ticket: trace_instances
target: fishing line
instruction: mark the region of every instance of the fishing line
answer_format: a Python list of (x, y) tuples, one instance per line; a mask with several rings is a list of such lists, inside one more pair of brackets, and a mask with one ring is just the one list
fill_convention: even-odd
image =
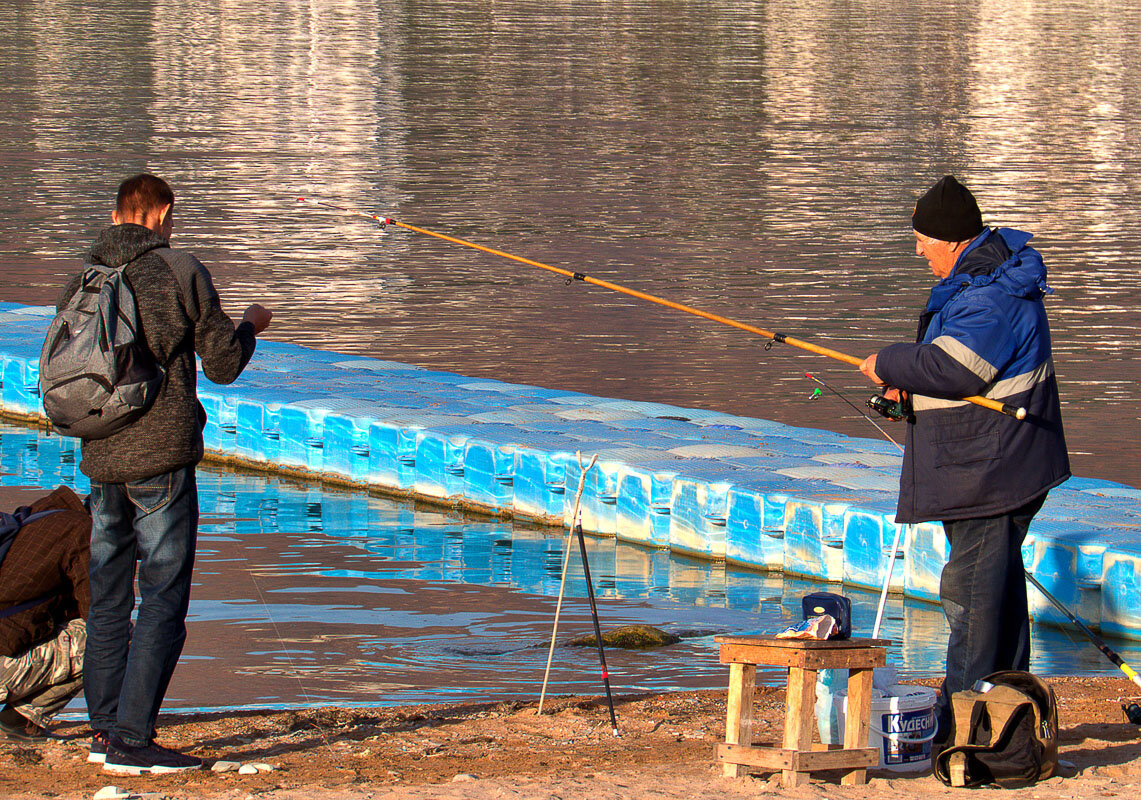
[[(301, 679), (300, 673), (292, 658), (258, 582), (252, 567), (245, 568), (257, 592), (261, 603), (270, 622), (282, 652), (285, 656), (289, 665), (290, 671), (309, 707), (317, 710), (317, 705), (306, 689)], [(311, 722), (317, 730), (326, 746), (332, 749), (327, 733), (320, 723), (314, 718)]]
[[(891, 548), (891, 553), (879, 599), (871, 639), (878, 639), (884, 617), (888, 595), (896, 561), (898, 556), (900, 541), (906, 530), (910, 531), (911, 525), (897, 525)], [(806, 372), (804, 376), (820, 385), (838, 397), (854, 409), (869, 422), (890, 442), (903, 452), (904, 448), (874, 420), (843, 394), (818, 377)], [(810, 399), (814, 399), (820, 394), (820, 390), (816, 389)]]
[[(1078, 628), (1096, 648), (1128, 678), (1141, 688), (1141, 676), (1129, 665), (1080, 619), (1073, 613), (1040, 582), (1029, 570), (1024, 569), (1026, 579), (1053, 605)], [(876, 638), (879, 632), (886, 603), (886, 599), (901, 536), (904, 526), (897, 526), (891, 556), (878, 607), (872, 638)], [(866, 415), (840, 392), (810, 373), (805, 373), (805, 377), (809, 378), (830, 391), (864, 416), (890, 441), (902, 450), (904, 449), (878, 424)], [(1136, 713), (1138, 718), (1135, 724), (1141, 724), (1141, 706)], [(1126, 714), (1130, 713), (1126, 707)]]
[[(879, 424), (845, 396), (818, 377), (810, 373), (805, 372), (804, 376), (818, 384), (834, 394), (854, 409), (865, 419), (871, 424), (890, 442), (903, 452), (904, 448), (883, 428)], [(811, 400), (818, 396), (815, 392), (810, 398)]]
[[(371, 220), (383, 228), (390, 225), (548, 271), (564, 276), (568, 285), (576, 280), (690, 314), (767, 338), (765, 349), (769, 351), (774, 343), (781, 343), (847, 363), (858, 368), (862, 364), (863, 359), (784, 334), (764, 329), (620, 285), (523, 257), (385, 217), (329, 202), (299, 197), (297, 202), (318, 206), (344, 214)], [(1020, 420), (1026, 419), (1026, 409), (979, 396), (972, 396), (961, 399)]]

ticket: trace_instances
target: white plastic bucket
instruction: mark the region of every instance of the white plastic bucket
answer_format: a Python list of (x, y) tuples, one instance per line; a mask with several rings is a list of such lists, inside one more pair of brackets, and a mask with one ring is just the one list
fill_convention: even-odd
[[(821, 743), (827, 745), (841, 744), (842, 740), (842, 730), (836, 698), (836, 693), (847, 686), (848, 669), (825, 669), (819, 671), (816, 692), (815, 714)], [(873, 686), (885, 695), (892, 695), (898, 683), (898, 673), (893, 666), (875, 667), (873, 675)]]
[[(880, 754), (879, 768), (899, 772), (923, 771), (931, 766), (931, 744), (936, 732), (934, 708), (937, 695), (935, 689), (919, 686), (898, 685), (891, 688), (891, 695), (879, 690), (873, 690), (868, 746), (876, 748)], [(842, 736), (847, 710), (847, 691), (836, 692), (835, 701)]]

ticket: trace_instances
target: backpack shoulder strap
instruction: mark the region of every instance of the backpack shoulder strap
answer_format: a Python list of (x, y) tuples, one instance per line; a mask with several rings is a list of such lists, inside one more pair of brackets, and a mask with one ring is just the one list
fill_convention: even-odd
[(23, 506), (17, 509), (14, 516), (19, 520), (21, 527), (55, 513), (65, 509), (53, 508), (47, 509), (36, 512), (32, 512), (29, 506)]
[(936, 777), (947, 786), (961, 787), (972, 785), (982, 780), (972, 780), (968, 772), (967, 751), (979, 748), (973, 741), (987, 707), (982, 694), (971, 690), (952, 694), (952, 703), (954, 719), (954, 739), (951, 745), (940, 752), (934, 761), (933, 770)]
[(21, 612), (35, 607), (47, 602), (56, 596), (54, 593), (49, 593), (13, 606), (0, 610), (0, 620), (9, 617)]
[(991, 742), (997, 741), (1005, 730), (1011, 719), (1018, 711), (1028, 705), (1032, 707), (1037, 718), (1038, 712), (1037, 704), (1025, 693), (1013, 686), (998, 684), (982, 695), (985, 701), (991, 721)]
[(192, 303), (196, 306), (197, 302), (192, 284), (192, 272), (184, 261), (185, 254), (180, 254), (168, 245), (155, 248), (152, 252), (159, 256), (165, 262), (175, 279), (182, 304), (185, 308)]
[(6, 512), (0, 512), (0, 548), (4, 547), (5, 543), (14, 538), (20, 527), (20, 522), (15, 516)]
[[(2, 564), (17, 535), (23, 526), (64, 509), (49, 509), (38, 512), (31, 512), (30, 507), (24, 506), (19, 508), (12, 514), (0, 511), (0, 564)], [(1, 618), (7, 614), (0, 614)]]

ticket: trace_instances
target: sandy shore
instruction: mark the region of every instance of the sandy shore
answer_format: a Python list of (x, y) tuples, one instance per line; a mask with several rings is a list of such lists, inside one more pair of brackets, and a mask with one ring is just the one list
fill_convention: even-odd
[[(254, 775), (202, 771), (143, 778), (114, 777), (87, 763), (86, 725), (64, 722), (56, 732), (71, 739), (36, 747), (0, 746), (0, 796), (12, 798), (88, 798), (107, 784), (155, 797), (228, 799), (267, 798), (274, 800), (384, 798), (540, 798), (544, 800), (599, 800), (603, 798), (741, 798), (765, 795), (886, 799), (899, 796), (938, 797), (964, 791), (944, 788), (930, 773), (904, 774), (875, 771), (866, 787), (842, 787), (824, 777), (794, 791), (781, 790), (778, 779), (762, 774), (726, 780), (714, 760), (715, 745), (724, 738), (724, 692), (687, 692), (618, 698), (619, 738), (613, 737), (605, 707), (597, 698), (555, 698), (539, 717), (535, 701), (368, 709), (330, 709), (162, 717), (160, 741), (212, 761), (266, 762), (276, 769)], [(1120, 702), (1135, 695), (1133, 684), (1117, 678), (1069, 678), (1050, 681), (1058, 694), (1066, 775), (1008, 794), (1045, 800), (1053, 798), (1135, 796), (1141, 779), (1141, 728), (1125, 721)], [(756, 729), (761, 742), (776, 742), (783, 723), (783, 689), (759, 687), (756, 696)]]

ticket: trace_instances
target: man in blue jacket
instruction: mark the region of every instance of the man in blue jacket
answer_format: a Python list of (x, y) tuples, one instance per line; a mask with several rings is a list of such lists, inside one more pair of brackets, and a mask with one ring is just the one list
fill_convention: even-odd
[[(1043, 295), (1050, 293), (1040, 253), (1026, 245), (1032, 235), (1012, 229), (985, 228), (975, 197), (952, 176), (945, 176), (918, 200), (912, 219), (918, 255), (924, 256), (938, 281), (920, 317), (916, 344), (893, 344), (864, 360), (860, 371), (910, 404), (896, 522), (942, 521), (950, 544), (950, 555), (941, 577), (940, 596), (950, 629), (945, 677), (938, 705), (938, 742), (950, 736), (950, 696), (992, 672), (1005, 669), (1028, 670), (1030, 649), (1026, 585), (1020, 548), (1031, 521), (1043, 504), (1048, 491), (1070, 477)], [(962, 399), (979, 395), (1028, 410), (1027, 418), (1021, 421)]]

